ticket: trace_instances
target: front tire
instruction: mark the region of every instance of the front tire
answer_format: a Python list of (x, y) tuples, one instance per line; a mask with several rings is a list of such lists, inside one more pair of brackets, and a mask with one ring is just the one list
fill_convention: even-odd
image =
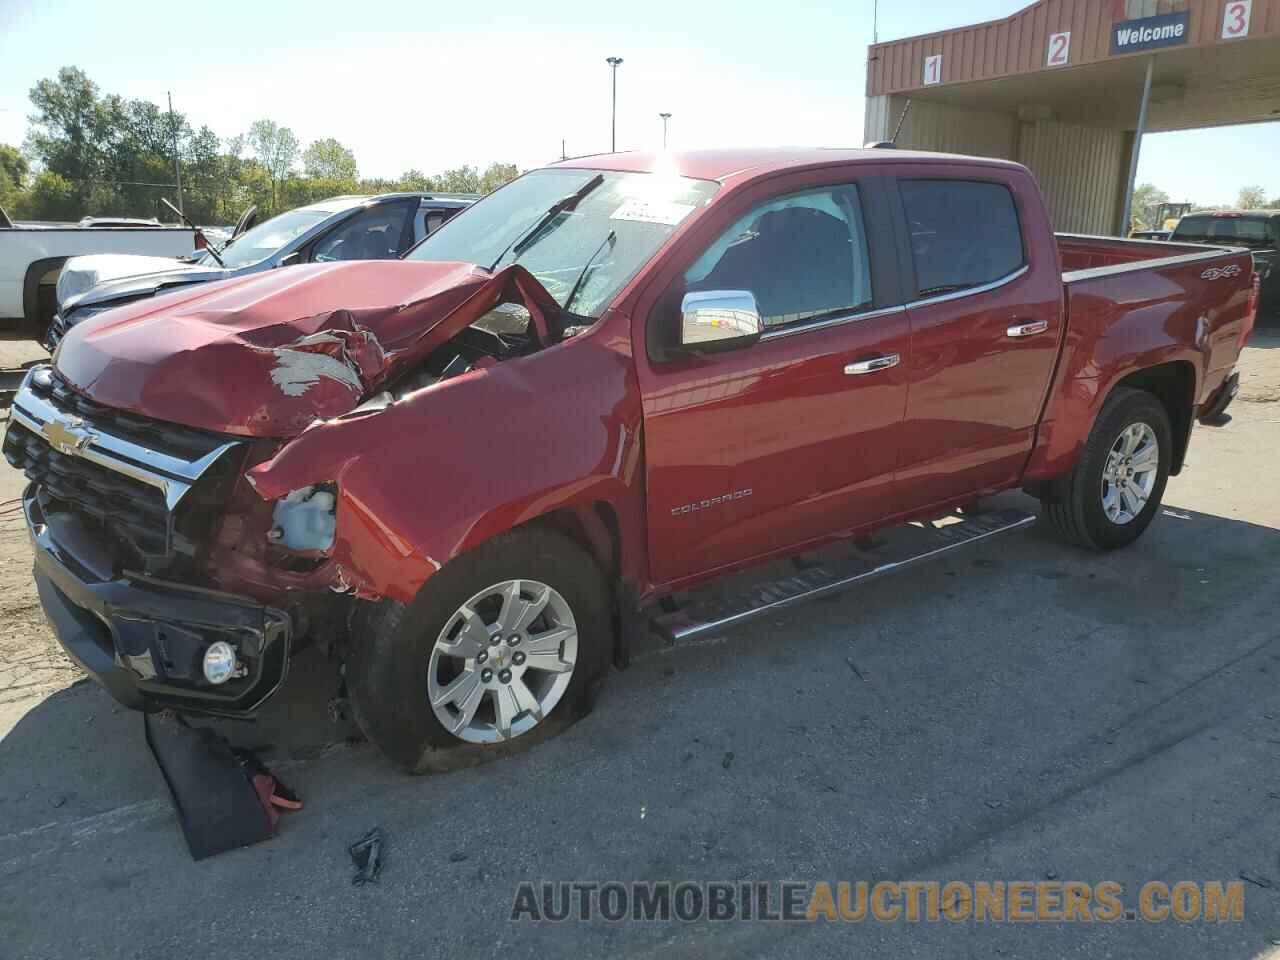
[(1118, 387), (1106, 400), (1072, 473), (1042, 496), (1042, 520), (1061, 540), (1094, 549), (1107, 550), (1128, 546), (1143, 533), (1159, 509), (1172, 461), (1172, 432), (1166, 408), (1153, 394), (1140, 390)]
[(500, 536), (453, 560), (427, 582), (411, 604), (382, 603), (371, 611), (352, 637), (347, 676), (355, 717), (369, 739), (392, 761), (412, 772), (451, 769), (509, 753), (561, 730), (588, 711), (593, 685), (606, 670), (612, 647), (612, 622), (606, 582), (587, 553), (572, 540), (551, 528), (533, 527)]

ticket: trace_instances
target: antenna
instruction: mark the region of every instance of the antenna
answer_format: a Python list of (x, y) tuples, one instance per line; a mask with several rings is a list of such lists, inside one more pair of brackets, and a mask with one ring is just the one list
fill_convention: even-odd
[(912, 100), (908, 98), (905, 103), (890, 141), (890, 143), (896, 146), (896, 141), (909, 110)]

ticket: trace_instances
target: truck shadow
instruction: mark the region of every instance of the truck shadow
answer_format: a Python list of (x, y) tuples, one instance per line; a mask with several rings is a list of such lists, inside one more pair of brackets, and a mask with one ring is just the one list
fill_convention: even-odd
[[(927, 789), (939, 755), (931, 732), (1037, 723), (1050, 753), (1073, 754), (1186, 683), (1274, 637), (1266, 588), (1280, 572), (1280, 530), (1170, 505), (1135, 548), (1101, 556), (1063, 547), (1038, 530), (1014, 533), (819, 603), (799, 606), (708, 642), (642, 651), (629, 671), (612, 676), (584, 729), (539, 749), (548, 764), (589, 763), (625, 773), (658, 743), (672, 765), (721, 740), (752, 760), (757, 789), (769, 790), (770, 768), (788, 771), (775, 788), (791, 795), (796, 777), (848, 796), (870, 788), (855, 781), (879, 760), (914, 767), (912, 790)], [(121, 832), (144, 820), (173, 822), (165, 789), (143, 741), (141, 716), (118, 707), (91, 682), (79, 682), (33, 705), (0, 742), (0, 806), (7, 824), (0, 836), (0, 861), (34, 831), (82, 830), (114, 811), (131, 811), (115, 828)], [(350, 800), (352, 763), (367, 782), (393, 786), (406, 780), (360, 740), (351, 721), (333, 722), (326, 707), (338, 688), (336, 666), (312, 651), (298, 657), (285, 687), (253, 723), (215, 722), (217, 730), (236, 744), (253, 748), (292, 785), (299, 774), (308, 809), (287, 819), (285, 830), (303, 835), (326, 828), (326, 803)], [(803, 686), (839, 685), (840, 696), (772, 706), (755, 699), (758, 729), (733, 734), (741, 719), (727, 715), (717, 685), (739, 686), (738, 699), (761, 696), (770, 676), (810, 662), (831, 663), (830, 673), (795, 673), (791, 680)], [(815, 730), (850, 723), (836, 750), (864, 750), (856, 769), (826, 764), (796, 773), (796, 748), (809, 742), (791, 728)], [(931, 677), (966, 676), (976, 662), (1000, 663), (999, 669), (1008, 687), (997, 700), (936, 694), (921, 700)], [(1067, 681), (1050, 669), (1062, 657), (1063, 633), (1037, 628), (1036, 623), (1066, 623), (1073, 642), (1106, 661)], [(529, 808), (548, 809), (591, 801), (575, 792), (567, 777), (540, 778), (529, 789), (549, 794)], [(1067, 710), (1076, 720), (1059, 728), (1021, 716), (1027, 704), (1057, 697), (1049, 712)], [(1257, 636), (1196, 628), (1221, 621), (1226, 607), (1236, 616), (1256, 616)], [(735, 802), (728, 777), (705, 786), (699, 802), (714, 808)], [(1023, 803), (1037, 785), (1033, 780), (1005, 785)], [(450, 774), (469, 797), (477, 788), (473, 773)], [(506, 782), (519, 765), (486, 775)], [(171, 855), (186, 856), (175, 828)], [(1009, 801), (995, 796), (982, 814)], [(326, 777), (336, 763), (344, 764), (342, 776)], [(730, 769), (733, 751), (724, 753), (723, 772)], [(1065, 770), (1089, 765), (1077, 758)], [(1165, 646), (1176, 635), (1176, 655)]]

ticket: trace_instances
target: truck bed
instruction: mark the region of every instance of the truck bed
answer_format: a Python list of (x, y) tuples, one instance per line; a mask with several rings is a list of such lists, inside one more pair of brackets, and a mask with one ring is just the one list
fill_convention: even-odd
[[(1251, 326), (1252, 263), (1248, 249), (1067, 234), (1057, 234), (1068, 330), (1067, 353), (1088, 357), (1096, 373), (1104, 374), (1114, 352), (1148, 351), (1149, 365), (1171, 359), (1190, 344), (1200, 355), (1195, 402), (1199, 406), (1219, 388), (1232, 369)], [(1068, 364), (1078, 358), (1066, 356)]]
[(1144, 268), (1148, 266), (1164, 265), (1189, 258), (1197, 260), (1209, 259), (1239, 251), (1244, 248), (1220, 247), (1152, 240), (1139, 240), (1100, 236), (1059, 233), (1054, 235), (1057, 241), (1060, 268), (1065, 282), (1082, 279), (1081, 274), (1102, 268), (1123, 267)]

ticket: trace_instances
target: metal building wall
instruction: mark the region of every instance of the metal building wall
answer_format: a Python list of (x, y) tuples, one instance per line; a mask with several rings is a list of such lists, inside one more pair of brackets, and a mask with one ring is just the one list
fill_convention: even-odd
[[(1020, 123), (1014, 115), (966, 109), (962, 107), (914, 100), (896, 143), (903, 148), (1012, 159), (1027, 165), (1039, 180), (1055, 231), (1110, 234), (1118, 231), (1132, 133), (1051, 121)], [(867, 97), (864, 131), (866, 141), (890, 139), (907, 98), (899, 96)]]
[[(941, 84), (980, 80), (1039, 71), (1045, 69), (1049, 35), (1070, 30), (1072, 67), (1115, 58), (1110, 51), (1112, 22), (1123, 19), (1185, 9), (1192, 13), (1188, 48), (1235, 43), (1219, 38), (1225, 4), (1220, 0), (1040, 0), (1004, 19), (873, 45), (869, 49), (866, 90), (868, 96), (898, 93), (923, 87), (923, 68), (926, 56), (943, 55)], [(1250, 38), (1280, 36), (1280, 0), (1252, 0)]]
[(1133, 138), (1130, 132), (1047, 121), (1021, 124), (1016, 159), (1037, 175), (1055, 231), (1106, 234), (1118, 232), (1121, 204), (1127, 176), (1129, 148)]
[[(915, 100), (911, 105), (896, 144), (902, 148), (1012, 159), (1016, 153), (1017, 121), (1012, 115)], [(906, 101), (902, 96), (868, 97), (864, 122), (865, 141), (885, 140), (891, 137)]]

